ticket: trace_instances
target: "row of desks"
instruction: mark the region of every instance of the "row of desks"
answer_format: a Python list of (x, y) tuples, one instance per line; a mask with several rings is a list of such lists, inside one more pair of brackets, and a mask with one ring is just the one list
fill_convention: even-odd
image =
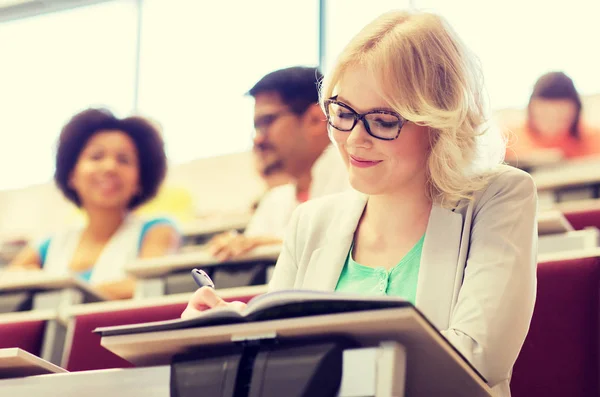
[[(182, 311), (189, 299), (191, 293), (181, 293), (183, 294), (167, 295), (144, 299), (135, 299), (116, 301), (110, 301), (82, 304), (62, 305), (54, 308), (36, 309), (28, 311), (0, 314), (0, 327), (4, 324), (10, 324), (43, 321), (46, 325), (41, 348), (40, 357), (50, 362), (63, 367), (67, 367), (73, 341), (73, 337), (76, 325), (76, 319), (81, 316), (112, 312), (129, 311), (138, 309), (150, 311), (167, 306), (175, 305), (180, 308), (172, 314), (175, 318)], [(267, 293), (267, 285), (256, 285), (252, 286), (217, 290), (222, 298), (228, 300), (244, 297), (250, 297)]]
[[(184, 304), (188, 301), (190, 294), (196, 287), (188, 271), (195, 267), (219, 270), (236, 269), (237, 265), (251, 263), (267, 266), (271, 271), (280, 251), (279, 245), (260, 248), (245, 256), (225, 263), (219, 262), (203, 251), (183, 253), (162, 258), (140, 260), (128, 265), (127, 271), (138, 279), (139, 286), (135, 299), (124, 301), (102, 302), (105, 298), (91, 287), (75, 278), (68, 276), (51, 276), (42, 272), (14, 273), (9, 279), (0, 273), (0, 298), (7, 293), (32, 289), (37, 291), (32, 311), (6, 314), (0, 315), (0, 323), (38, 319), (49, 322), (42, 350), (42, 356), (54, 363), (63, 363), (69, 347), (69, 335), (73, 326), (72, 319), (78, 315), (128, 309), (157, 307), (172, 304)], [(546, 250), (539, 255), (540, 261), (547, 261), (553, 258), (567, 258), (579, 255), (583, 252), (587, 255), (595, 255), (598, 244), (598, 229), (592, 229), (575, 231), (559, 210), (541, 212), (537, 220), (540, 233), (540, 247)], [(268, 270), (264, 281), (256, 285), (227, 288), (218, 291), (225, 297), (254, 296), (266, 291), (266, 283), (270, 278)], [(165, 295), (164, 283), (174, 275), (186, 281), (190, 288), (180, 293)], [(154, 288), (154, 293), (147, 293), (151, 289), (162, 283), (160, 288)], [(59, 338), (62, 342), (56, 343)]]
[[(273, 266), (278, 257), (281, 247), (276, 245), (257, 248), (247, 255), (223, 262), (218, 261), (204, 250), (198, 250), (194, 252), (180, 253), (160, 258), (144, 259), (135, 261), (126, 267), (127, 273), (144, 282), (159, 279), (174, 273), (187, 272), (195, 267), (207, 269), (221, 269), (234, 268), (238, 265), (250, 263), (264, 263), (268, 266)], [(87, 284), (74, 277), (49, 275), (41, 271), (23, 272), (0, 272), (0, 291), (12, 291), (32, 289), (47, 290), (55, 290), (72, 288), (82, 292), (79, 304), (84, 298), (89, 302), (106, 300), (104, 296)], [(556, 239), (566, 239), (570, 236), (586, 236), (589, 241), (581, 246), (573, 245), (574, 249), (595, 248), (598, 242), (594, 240), (596, 233), (593, 229), (585, 231), (575, 231), (561, 212), (557, 210), (541, 212), (538, 217), (538, 228), (541, 241), (548, 239), (554, 243), (548, 244), (548, 249), (540, 252), (542, 254), (557, 252), (551, 248), (557, 246)], [(135, 298), (144, 298), (149, 295), (140, 294)], [(190, 279), (189, 274), (184, 273), (186, 278)]]

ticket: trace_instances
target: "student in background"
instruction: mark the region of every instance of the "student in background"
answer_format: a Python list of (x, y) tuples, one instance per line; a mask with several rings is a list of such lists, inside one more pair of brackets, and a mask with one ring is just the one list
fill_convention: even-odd
[(25, 248), (11, 263), (11, 268), (40, 268), (54, 274), (72, 273), (93, 284), (98, 290), (115, 299), (132, 297), (135, 281), (124, 273), (125, 265), (135, 259), (160, 256), (174, 251), (179, 247), (180, 237), (173, 223), (165, 218), (141, 219), (130, 212), (155, 196), (166, 174), (167, 165), (163, 140), (155, 127), (143, 118), (135, 117), (119, 119), (107, 110), (97, 109), (88, 109), (74, 116), (64, 127), (59, 137), (56, 161), (55, 181), (67, 199), (84, 210), (88, 220), (84, 226), (59, 233), (39, 244)]
[(580, 97), (571, 78), (562, 72), (551, 72), (540, 77), (535, 84), (527, 109), (527, 118), (524, 124), (515, 128), (509, 129), (509, 143), (507, 153), (507, 158), (517, 161), (521, 158), (526, 161), (528, 156), (534, 156), (548, 150), (559, 150), (565, 158), (581, 157), (600, 154), (600, 131), (585, 126), (581, 120), (582, 104)]
[(271, 190), (276, 187), (288, 184), (293, 183), (292, 178), (280, 169), (279, 165), (265, 163), (266, 160), (262, 154), (258, 147), (254, 145), (253, 150), (253, 156), (256, 172), (259, 174), (265, 185), (265, 192), (252, 204), (252, 212), (256, 211), (264, 197), (266, 197)]
[[(502, 164), (505, 147), (500, 130), (489, 128), (482, 100), (481, 74), (470, 54), (448, 24), (438, 15), (416, 12), (387, 12), (365, 27), (344, 49), (323, 85), (322, 104), (327, 116), (331, 136), (347, 168), (351, 185), (356, 190), (329, 196), (300, 205), (292, 217), (268, 290), (305, 289), (371, 295), (395, 295), (412, 302), (465, 358), (485, 377), (497, 396), (508, 397), (511, 372), (527, 333), (534, 308), (536, 289), (537, 225), (537, 196), (533, 179), (524, 172)], [(182, 316), (188, 317), (209, 307), (228, 305), (237, 309), (245, 307), (241, 302), (225, 303), (211, 288), (203, 287), (194, 294)]]
[(254, 116), (254, 149), (259, 161), (268, 172), (287, 175), (293, 183), (271, 189), (262, 199), (243, 235), (232, 232), (216, 236), (209, 244), (209, 249), (212, 254), (222, 260), (243, 254), (259, 246), (281, 243), (287, 225), (293, 211), (299, 203), (329, 194), (336, 193), (349, 188), (346, 172), (338, 153), (329, 140), (325, 116), (318, 103), (318, 84), (322, 77), (318, 69), (309, 67), (292, 67), (273, 72), (263, 77), (248, 93), (255, 99)]

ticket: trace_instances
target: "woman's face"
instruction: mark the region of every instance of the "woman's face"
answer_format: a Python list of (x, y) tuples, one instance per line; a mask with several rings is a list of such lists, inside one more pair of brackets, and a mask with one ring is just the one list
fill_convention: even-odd
[(138, 152), (134, 141), (126, 134), (120, 131), (110, 130), (97, 132), (88, 141), (81, 152), (70, 178), (69, 186), (76, 191), (84, 208), (125, 209), (135, 195), (140, 193), (139, 168)]
[[(337, 146), (347, 167), (351, 184), (354, 189), (369, 195), (394, 194), (414, 188), (422, 191), (426, 180), (426, 166), (430, 145), (429, 131), (427, 127), (419, 126), (411, 122), (405, 122), (397, 139), (388, 141), (378, 139), (368, 134), (362, 121), (356, 124), (352, 131), (344, 132), (329, 126), (330, 137)], [(374, 110), (383, 110), (394, 111), (379, 95), (375, 89), (377, 82), (362, 68), (357, 67), (347, 70), (339, 84), (337, 100), (349, 106), (360, 114)]]
[(577, 107), (575, 103), (568, 99), (555, 99), (535, 98), (531, 100), (529, 111), (530, 122), (535, 130), (541, 135), (545, 137), (554, 137), (568, 134), (571, 127), (576, 119), (577, 113)]

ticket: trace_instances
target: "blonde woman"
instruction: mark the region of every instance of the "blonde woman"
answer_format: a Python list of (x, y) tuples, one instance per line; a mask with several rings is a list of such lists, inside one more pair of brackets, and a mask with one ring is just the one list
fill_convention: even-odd
[[(304, 289), (401, 296), (413, 302), (457, 349), (483, 374), (498, 396), (508, 396), (511, 370), (527, 333), (534, 305), (536, 285), (535, 271), (537, 244), (536, 215), (537, 198), (534, 183), (526, 173), (501, 164), (504, 147), (497, 130), (486, 129), (478, 69), (461, 42), (443, 19), (435, 15), (418, 12), (390, 12), (378, 18), (362, 30), (346, 47), (322, 87), (322, 103), (328, 119), (330, 135), (347, 167), (351, 184), (356, 191), (322, 198), (300, 206), (294, 213), (269, 290)], [(226, 303), (208, 289), (204, 288), (197, 291), (182, 316), (186, 317), (206, 308), (227, 304), (243, 307), (240, 302)]]

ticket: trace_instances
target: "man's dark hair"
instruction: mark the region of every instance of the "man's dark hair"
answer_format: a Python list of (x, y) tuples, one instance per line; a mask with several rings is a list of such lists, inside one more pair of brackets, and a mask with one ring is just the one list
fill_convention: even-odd
[(56, 157), (55, 182), (68, 200), (81, 207), (81, 201), (76, 191), (69, 186), (69, 179), (82, 151), (90, 138), (100, 131), (113, 130), (121, 131), (132, 139), (138, 151), (140, 194), (135, 196), (128, 205), (130, 209), (134, 208), (153, 198), (156, 194), (166, 174), (167, 164), (163, 140), (157, 128), (142, 117), (130, 117), (123, 119), (119, 119), (106, 109), (87, 109), (75, 115), (63, 128), (59, 137)]
[(291, 110), (297, 114), (302, 114), (313, 104), (318, 104), (319, 98), (318, 86), (323, 77), (318, 68), (310, 67), (291, 67), (272, 72), (266, 75), (251, 88), (248, 93), (250, 96), (255, 97), (262, 93), (277, 93), (281, 99)]

